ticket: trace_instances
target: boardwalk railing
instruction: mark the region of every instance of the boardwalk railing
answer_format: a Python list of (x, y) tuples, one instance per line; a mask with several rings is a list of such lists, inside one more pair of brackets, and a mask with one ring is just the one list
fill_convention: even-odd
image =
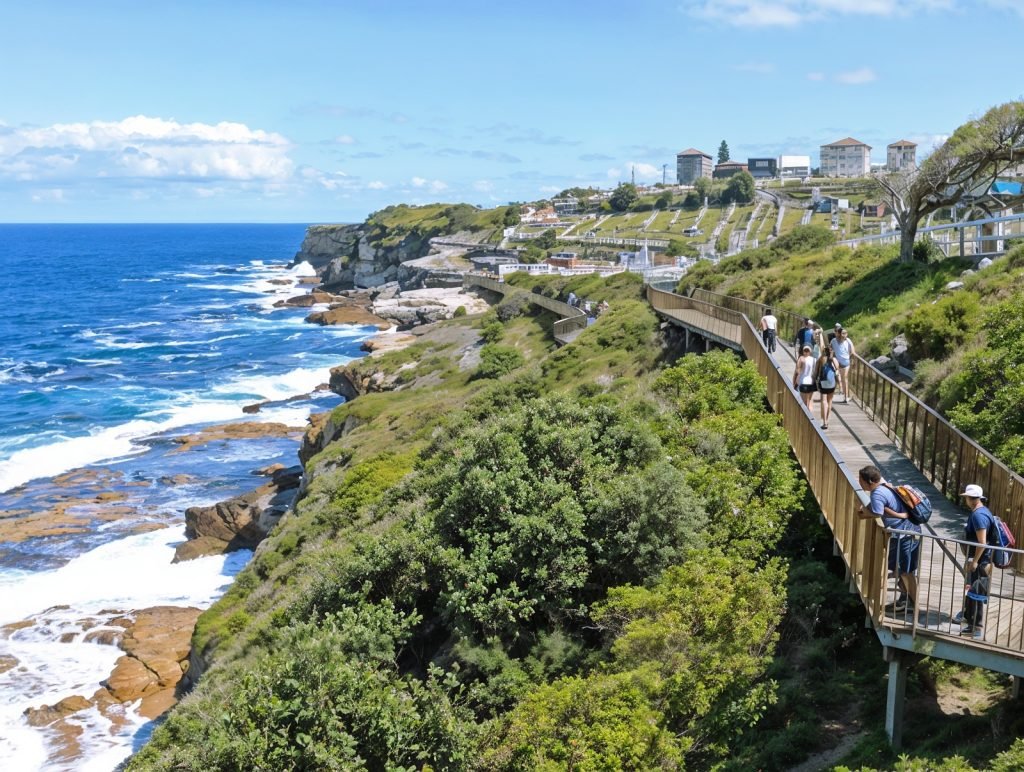
[(889, 539), (884, 529), (873, 520), (859, 518), (856, 513), (863, 501), (855, 470), (850, 470), (829, 441), (817, 428), (812, 416), (791, 387), (791, 377), (781, 369), (764, 347), (761, 337), (747, 316), (738, 311), (648, 286), (647, 297), (653, 308), (660, 312), (696, 311), (709, 317), (710, 332), (720, 338), (731, 339), (767, 380), (767, 398), (774, 412), (781, 416), (781, 423), (789, 437), (791, 446), (850, 571), (850, 578), (873, 622), (880, 627), (883, 623), (887, 579), (886, 546)]
[[(555, 322), (553, 326), (553, 333), (556, 340), (561, 343), (567, 342), (579, 331), (587, 327), (587, 316), (583, 311), (568, 304), (535, 292), (528, 292), (524, 291), (532, 303), (553, 312), (562, 318)], [(475, 285), (504, 295), (509, 292), (510, 287), (500, 280), (490, 275), (473, 272), (464, 275), (464, 285), (468, 286)]]
[[(761, 318), (765, 305), (699, 290), (690, 298), (648, 285), (647, 298), (656, 311), (691, 326), (699, 318), (709, 335), (732, 342), (767, 380), (767, 399), (788, 435), (793, 450), (849, 570), (851, 580), (876, 628), (903, 634), (908, 632), (964, 642), (956, 616), (963, 608), (966, 584), (962, 558), (973, 543), (929, 533), (920, 534), (919, 588), (916, 613), (896, 614), (886, 603), (896, 599), (898, 579), (887, 570), (891, 535), (875, 519), (858, 517), (858, 509), (868, 501), (854, 470), (848, 467), (791, 387), (791, 378), (767, 351), (750, 318)], [(896, 384), (859, 358), (853, 369), (852, 388), (868, 414), (896, 442), (907, 437), (905, 454), (944, 491), (952, 491), (965, 482), (983, 482), (991, 492), (993, 511), (1006, 514), (1008, 522), (1019, 522), (1021, 478), (999, 476), (1005, 467)], [(968, 637), (969, 645), (1003, 650), (1018, 657), (1024, 649), (1024, 581), (1018, 582), (1016, 570), (993, 569), (981, 640)], [(783, 330), (804, 322), (798, 315), (776, 312)], [(1012, 550), (1015, 566), (1024, 565), (1024, 551)], [(989, 477), (979, 476), (983, 457)]]
[[(980, 484), (989, 495), (989, 508), (1007, 522), (1014, 534), (1024, 535), (1024, 478), (1010, 470), (993, 455), (954, 427), (940, 415), (900, 385), (873, 367), (857, 354), (851, 363), (850, 384), (852, 394), (872, 420), (931, 483), (950, 500), (957, 501), (966, 483)], [(759, 320), (767, 305), (699, 289), (692, 292), (692, 298), (743, 313), (751, 320)], [(779, 320), (779, 335), (782, 340), (793, 340), (797, 328), (803, 325), (803, 317), (775, 308), (774, 312)], [(1024, 571), (1024, 558), (1018, 558), (1014, 568)]]

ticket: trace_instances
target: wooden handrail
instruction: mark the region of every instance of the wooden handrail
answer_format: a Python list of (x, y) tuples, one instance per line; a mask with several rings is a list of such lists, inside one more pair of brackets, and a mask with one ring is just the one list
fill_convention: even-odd
[[(582, 310), (563, 302), (535, 292), (522, 291), (528, 295), (531, 302), (553, 312), (562, 317), (553, 323), (553, 334), (557, 342), (564, 342), (570, 334), (578, 330), (586, 329), (587, 323), (587, 316)], [(464, 273), (463, 285), (473, 285), (482, 287), (502, 294), (507, 294), (510, 286), (492, 276), (475, 272)]]
[[(941, 415), (857, 354), (852, 358), (850, 374), (851, 391), (871, 418), (925, 477), (948, 499), (957, 502), (965, 484), (974, 483), (981, 485), (989, 496), (988, 507), (1006, 522), (1015, 534), (1024, 534), (1024, 477), (1015, 473), (996, 457), (953, 426)], [(697, 288), (691, 295), (707, 302), (721, 302), (722, 306), (744, 313), (751, 319), (760, 317), (767, 305)], [(775, 309), (780, 322), (780, 333), (792, 340), (796, 327), (803, 324), (803, 316)], [(1024, 557), (1017, 556), (1013, 567), (1024, 571)]]
[(744, 313), (690, 297), (680, 295), (648, 286), (646, 297), (656, 311), (692, 310), (706, 314), (714, 321), (709, 332), (713, 332), (717, 321), (739, 330), (737, 342), (747, 358), (754, 363), (766, 382), (768, 401), (788, 435), (795, 455), (830, 527), (850, 571), (850, 578), (875, 625), (883, 624), (887, 572), (885, 558), (888, 535), (876, 520), (859, 518), (855, 512), (866, 501), (854, 472), (848, 468), (828, 439), (819, 431), (813, 418), (791, 387), (791, 377), (785, 373), (766, 350), (759, 332)]

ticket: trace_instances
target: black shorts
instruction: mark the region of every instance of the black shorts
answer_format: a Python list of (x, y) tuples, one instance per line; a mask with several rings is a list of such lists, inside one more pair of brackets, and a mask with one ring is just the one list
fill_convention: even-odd
[(800, 393), (813, 393), (816, 391), (816, 387), (812, 384), (800, 384), (798, 388)]
[(827, 388), (819, 386), (817, 390), (821, 393), (825, 395), (835, 393), (836, 387)]

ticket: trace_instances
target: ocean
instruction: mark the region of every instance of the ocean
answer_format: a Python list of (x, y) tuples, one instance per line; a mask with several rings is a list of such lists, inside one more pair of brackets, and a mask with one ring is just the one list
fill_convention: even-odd
[[(206, 607), (221, 595), (252, 554), (244, 551), (171, 565), (175, 545), (183, 542), (185, 508), (211, 504), (254, 488), (265, 480), (253, 472), (272, 463), (297, 464), (298, 432), (281, 431), (247, 439), (214, 438), (186, 449), (175, 439), (213, 425), (251, 421), (303, 428), (309, 413), (334, 407), (341, 398), (317, 387), (329, 380), (329, 369), (361, 355), (359, 345), (377, 330), (359, 326), (322, 327), (305, 323), (309, 308), (276, 308), (273, 303), (310, 290), (300, 279), (313, 273), (309, 266), (285, 267), (303, 239), (305, 225), (0, 225), (0, 464), (0, 770), (109, 770), (147, 739), (152, 726), (129, 706), (115, 723), (97, 709), (81, 710), (66, 719), (63, 734), (29, 724), (24, 712), (75, 695), (91, 697), (123, 651), (86, 633), (111, 614), (162, 605)], [(244, 406), (270, 401), (255, 414), (243, 413)]]

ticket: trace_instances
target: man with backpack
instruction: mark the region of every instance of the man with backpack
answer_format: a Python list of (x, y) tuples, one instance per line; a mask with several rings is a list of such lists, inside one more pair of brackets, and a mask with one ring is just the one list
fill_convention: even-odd
[(859, 508), (858, 515), (862, 518), (881, 517), (882, 525), (891, 531), (888, 547), (888, 570), (896, 576), (903, 592), (893, 603), (886, 606), (886, 612), (914, 614), (917, 591), (916, 571), (918, 567), (920, 547), (918, 535), (922, 528), (910, 520), (908, 509), (894, 489), (883, 481), (880, 470), (874, 466), (868, 465), (859, 470), (858, 476), (861, 488), (870, 495), (869, 509)]
[(975, 639), (983, 639), (984, 612), (988, 601), (992, 566), (992, 549), (989, 545), (996, 542), (988, 536), (996, 525), (993, 515), (986, 505), (987, 499), (981, 486), (970, 483), (961, 494), (971, 512), (965, 524), (965, 540), (975, 544), (968, 547), (964, 570), (967, 586), (963, 612), (954, 617), (953, 622), (961, 622), (965, 625), (960, 631), (960, 635), (969, 635)]
[(807, 318), (803, 327), (797, 330), (795, 338), (796, 349), (797, 353), (801, 352), (804, 346), (812, 347), (813, 343), (813, 336), (814, 324), (812, 320)]

